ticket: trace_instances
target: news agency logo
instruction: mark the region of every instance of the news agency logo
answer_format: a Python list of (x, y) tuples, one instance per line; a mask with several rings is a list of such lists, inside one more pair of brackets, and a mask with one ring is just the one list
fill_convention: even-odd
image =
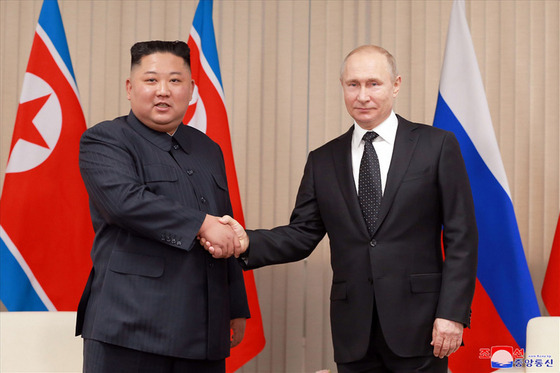
[(479, 348), (479, 359), (489, 359), (491, 363), (491, 368), (519, 368), (524, 366), (524, 348), (514, 348), (511, 346), (493, 346), (490, 348)]
[(538, 371), (538, 368), (554, 368), (554, 360), (551, 354), (533, 354), (527, 356), (525, 360), (525, 368), (534, 368), (530, 371)]
[(523, 348), (514, 348), (510, 346), (493, 346), (490, 348), (479, 348), (479, 359), (486, 359), (490, 360), (492, 368), (528, 368), (530, 372), (536, 372), (541, 370), (539, 369), (554, 368), (554, 359), (552, 355), (548, 354), (531, 354), (525, 357)]

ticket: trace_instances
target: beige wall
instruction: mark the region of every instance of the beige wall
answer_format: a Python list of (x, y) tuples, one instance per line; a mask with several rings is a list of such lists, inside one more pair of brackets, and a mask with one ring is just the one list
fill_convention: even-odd
[[(340, 63), (345, 54), (357, 45), (368, 43), (381, 44), (396, 56), (403, 82), (396, 110), (411, 120), (431, 123), (434, 112), (451, 2), (429, 0), (366, 1), (342, 0), (215, 0), (214, 20), (234, 151), (247, 227), (270, 227), (287, 222), (293, 205), (307, 153), (347, 129), (351, 122), (343, 106), (338, 77)], [(560, 72), (559, 37), (560, 5), (558, 0), (466, 1), (467, 14), (497, 136), (512, 192), (521, 234), (535, 287), (539, 295), (559, 210), (559, 142)], [(135, 41), (149, 39), (187, 39), (197, 1), (149, 1), (59, 0), (74, 69), (88, 126), (129, 112), (123, 83), (128, 73), (129, 48)], [(302, 262), (262, 269), (255, 272), (268, 344), (264, 351), (241, 371), (246, 372), (310, 372), (323, 367), (333, 367), (328, 316), (328, 299), (331, 276), (327, 246), (323, 243), (310, 258)], [(0, 99), (1, 133), (0, 169), (2, 182), (23, 78), (41, 5), (41, 0), (0, 0)]]

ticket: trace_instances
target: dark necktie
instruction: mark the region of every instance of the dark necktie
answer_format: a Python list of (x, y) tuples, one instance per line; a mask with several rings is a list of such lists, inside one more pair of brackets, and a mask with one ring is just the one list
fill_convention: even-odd
[(381, 177), (378, 157), (374, 148), (372, 142), (378, 135), (376, 132), (368, 132), (362, 137), (365, 143), (364, 150), (360, 165), (359, 174), (359, 188), (358, 196), (361, 209), (367, 225), (368, 231), (371, 236), (375, 229), (380, 208), (382, 193)]

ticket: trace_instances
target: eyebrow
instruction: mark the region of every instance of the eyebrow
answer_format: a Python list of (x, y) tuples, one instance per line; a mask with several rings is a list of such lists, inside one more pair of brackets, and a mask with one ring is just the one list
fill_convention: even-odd
[(376, 81), (379, 82), (383, 80), (377, 77), (369, 77), (364, 79), (358, 78), (350, 78), (342, 81), (345, 82), (359, 82), (363, 81), (368, 82)]
[[(183, 72), (175, 71), (173, 71), (168, 74), (170, 75), (179, 75), (183, 74)], [(161, 74), (156, 71), (151, 71), (152, 70), (148, 71), (146, 71), (142, 74)]]

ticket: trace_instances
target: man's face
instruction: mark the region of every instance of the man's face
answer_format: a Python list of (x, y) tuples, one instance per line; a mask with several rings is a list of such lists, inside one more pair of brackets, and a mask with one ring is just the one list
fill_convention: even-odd
[(348, 112), (360, 127), (368, 130), (372, 129), (387, 119), (391, 112), (393, 107), (394, 101), (399, 91), (401, 80), (400, 75), (392, 81), (389, 64), (385, 55), (374, 51), (360, 51), (347, 58), (341, 78), (345, 104)]
[(181, 122), (186, 112), (193, 90), (193, 84), (190, 71), (183, 59), (170, 53), (155, 53), (143, 57), (140, 64), (132, 67), (130, 78), (126, 82), (127, 96), (131, 104), (131, 108), (136, 117), (146, 126), (160, 132), (174, 132)]

